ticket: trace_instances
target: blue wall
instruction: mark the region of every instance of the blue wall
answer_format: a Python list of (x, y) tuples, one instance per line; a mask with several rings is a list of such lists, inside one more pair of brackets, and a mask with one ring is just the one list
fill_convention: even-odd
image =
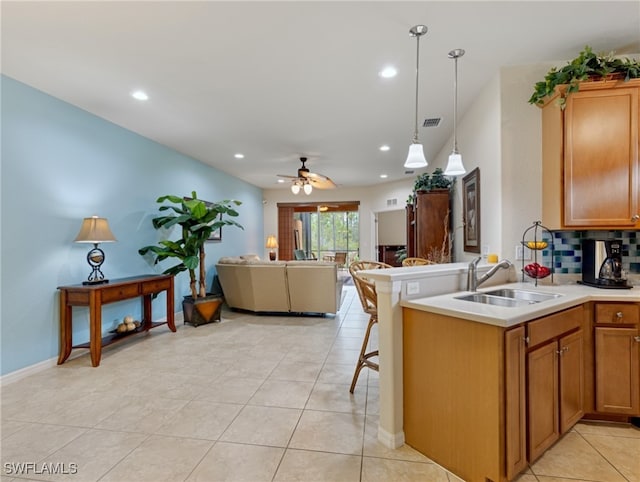
[[(59, 324), (57, 286), (79, 283), (88, 276), (90, 269), (85, 256), (91, 245), (73, 243), (84, 217), (95, 215), (107, 218), (117, 242), (100, 245), (107, 257), (101, 271), (110, 279), (148, 273), (159, 273), (170, 264), (154, 267), (137, 253), (138, 248), (161, 239), (151, 224), (151, 218), (158, 214), (156, 199), (163, 194), (189, 195), (195, 189), (199, 198), (211, 201), (234, 198), (242, 201), (237, 219), (245, 228), (223, 227), (222, 242), (207, 243), (208, 285), (213, 277), (213, 266), (220, 256), (263, 252), (263, 222), (262, 191), (256, 187), (7, 77), (1, 76), (1, 234), (0, 250), (1, 276), (0, 293), (1, 375), (58, 356)], [(107, 305), (103, 311), (103, 332), (111, 330), (124, 315), (131, 314), (140, 319), (141, 307), (137, 300)], [(74, 307), (74, 344), (88, 341), (88, 310)], [(176, 309), (181, 310), (181, 296), (188, 294), (188, 276), (185, 272), (176, 279)], [(154, 319), (166, 316), (164, 300), (161, 296), (154, 304)]]

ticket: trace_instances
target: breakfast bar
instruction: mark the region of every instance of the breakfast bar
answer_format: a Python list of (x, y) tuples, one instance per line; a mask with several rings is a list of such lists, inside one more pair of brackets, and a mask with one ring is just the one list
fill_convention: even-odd
[[(544, 295), (544, 300), (506, 306), (470, 301), (471, 292), (466, 291), (466, 262), (453, 264), (369, 271), (367, 275), (375, 280), (378, 294), (380, 377), (380, 416), (378, 439), (389, 447), (399, 447), (405, 442), (467, 481), (509, 481), (585, 414), (623, 418), (638, 415), (640, 332), (640, 287), (624, 290), (605, 290), (579, 285), (573, 280), (551, 285), (516, 282), (515, 271), (501, 273), (477, 291), (482, 294), (500, 289)], [(527, 402), (526, 397), (540, 389), (524, 385), (540, 379), (541, 387), (548, 379), (575, 383), (560, 388), (561, 407), (543, 395)], [(606, 381), (611, 362), (628, 381), (621, 393), (613, 393)], [(535, 421), (527, 431), (527, 418), (536, 417), (536, 409), (546, 415), (552, 408), (565, 425)], [(548, 376), (547, 369), (554, 364), (571, 374)], [(631, 361), (618, 354), (625, 345)], [(491, 265), (478, 266), (479, 271), (487, 271)], [(594, 376), (585, 376), (584, 370), (595, 372)]]

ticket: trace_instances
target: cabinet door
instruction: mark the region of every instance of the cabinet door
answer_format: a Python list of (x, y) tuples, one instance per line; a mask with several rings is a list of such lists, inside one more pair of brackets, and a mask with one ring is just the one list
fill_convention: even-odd
[(584, 414), (583, 402), (584, 398), (584, 368), (583, 339), (582, 332), (580, 331), (561, 338), (559, 342), (560, 360), (560, 433), (563, 434), (566, 432), (581, 419)]
[(449, 214), (450, 194), (448, 190), (436, 190), (423, 193), (421, 192), (416, 193), (415, 228), (415, 256), (429, 259), (433, 259), (434, 255), (434, 251), (441, 250), (444, 246), (447, 251), (441, 255), (448, 256), (448, 245), (446, 236), (448, 236), (450, 223)]
[(506, 411), (505, 409), (507, 479), (510, 480), (527, 467), (526, 450), (526, 401), (525, 378), (525, 330), (523, 326), (509, 330), (505, 334), (505, 395)]
[(528, 418), (529, 462), (531, 463), (559, 438), (559, 420), (558, 367), (558, 344), (555, 340), (530, 352), (527, 357), (528, 389)]
[(640, 227), (635, 216), (639, 214), (638, 201), (638, 87), (598, 90), (582, 90), (569, 96), (566, 102), (564, 140), (564, 225), (570, 227), (574, 226), (591, 227)]
[(640, 415), (640, 392), (639, 355), (638, 328), (619, 328), (595, 327), (596, 402), (596, 411), (603, 412), (634, 415)]

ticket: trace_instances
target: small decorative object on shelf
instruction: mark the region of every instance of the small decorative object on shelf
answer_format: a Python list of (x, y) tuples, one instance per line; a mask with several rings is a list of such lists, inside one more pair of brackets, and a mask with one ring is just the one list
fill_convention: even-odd
[[(532, 225), (524, 231), (522, 238), (522, 246), (530, 249), (533, 254), (533, 262), (529, 264), (525, 265), (525, 256), (522, 256), (522, 280), (525, 281), (525, 274), (529, 277), (535, 279), (535, 286), (537, 286), (538, 280), (550, 276), (553, 283), (553, 267), (554, 257), (553, 234), (549, 229), (542, 225), (540, 221), (535, 221)], [(550, 262), (551, 268), (538, 263), (538, 256), (539, 252), (550, 247)]]

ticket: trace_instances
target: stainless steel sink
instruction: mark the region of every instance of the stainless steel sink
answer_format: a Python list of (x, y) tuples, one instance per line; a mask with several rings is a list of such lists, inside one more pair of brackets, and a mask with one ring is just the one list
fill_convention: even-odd
[(471, 294), (458, 297), (454, 298), (460, 300), (492, 305), (510, 307), (526, 306), (532, 303), (527, 301), (510, 298), (503, 297), (484, 294), (480, 293)]
[(558, 294), (544, 293), (515, 289), (500, 289), (479, 293), (474, 293), (454, 298), (460, 300), (505, 307), (519, 307), (537, 303), (562, 296)]
[(531, 302), (539, 302), (557, 298), (561, 296), (560, 294), (546, 293), (531, 291), (516, 289), (499, 289), (491, 291), (485, 292), (487, 295), (503, 297), (512, 299), (523, 300)]

